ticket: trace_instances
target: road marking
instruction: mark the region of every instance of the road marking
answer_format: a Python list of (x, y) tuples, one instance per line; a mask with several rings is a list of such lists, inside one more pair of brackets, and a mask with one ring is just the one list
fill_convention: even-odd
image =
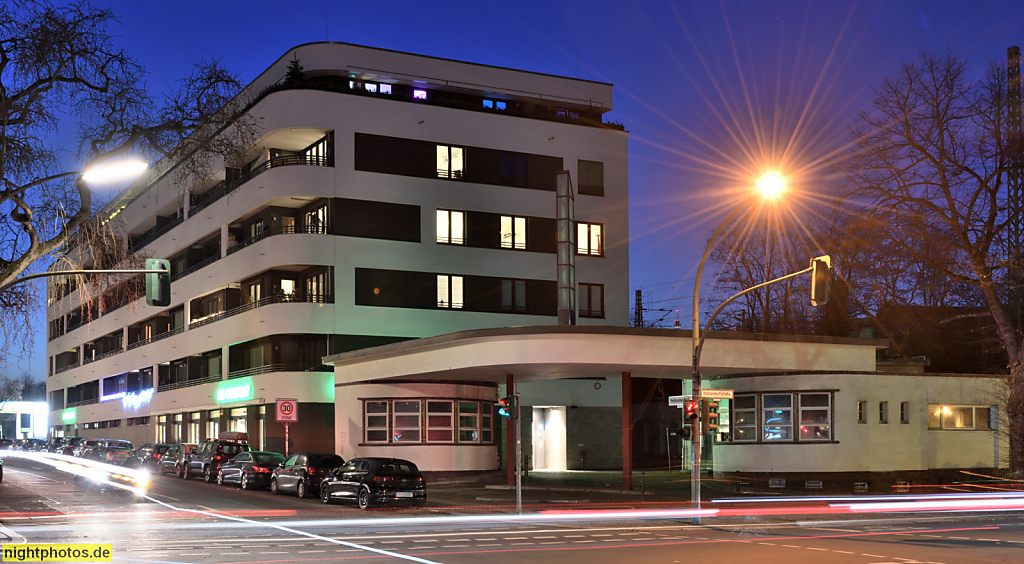
[(490, 547), (503, 546), (502, 544), (498, 543), (494, 543), (490, 544), (479, 544), (476, 546), (481, 547)]
[(296, 552), (300, 554), (305, 553), (325, 553), (328, 551), (324, 550), (308, 550), (304, 551), (298, 551)]
[(416, 539), (412, 541), (414, 542), (421, 543), (433, 543), (440, 542), (439, 540), (435, 539)]
[(539, 543), (542, 545), (548, 545), (563, 544), (567, 541), (550, 541), (552, 542), (547, 542)]
[(404, 544), (405, 541), (397, 540), (393, 540), (389, 541), (381, 541), (381, 544)]
[(526, 540), (529, 538), (527, 537), (504, 537), (503, 540)]
[[(285, 551), (283, 552), (279, 551), (276, 551), (272, 552), (260, 552), (258, 553), (262, 555), (273, 554), (289, 554), (291, 553)], [(243, 553), (221, 553), (224, 554), (245, 554)]]
[[(590, 540), (583, 540), (581, 541), (571, 541), (574, 543), (594, 543), (598, 541)], [(614, 539), (617, 540), (619, 539)]]
[(823, 551), (827, 551), (831, 549), (812, 547), (806, 547), (807, 550)]
[(991, 542), (1001, 542), (1001, 540), (997, 539), (991, 539), (983, 538), (979, 538), (978, 541)]
[(547, 536), (536, 536), (531, 538), (538, 539), (553, 539), (558, 537), (551, 535)]
[(853, 552), (847, 551), (833, 550), (833, 552), (843, 554), (856, 554)]
[(529, 545), (531, 546), (535, 543), (529, 542), (519, 542), (517, 543), (510, 543), (510, 545)]
[(861, 556), (876, 558), (885, 558), (885, 556), (879, 555), (870, 554), (862, 553)]
[(960, 540), (970, 540), (970, 538), (968, 537), (950, 536), (946, 538)]
[(788, 545), (784, 544), (780, 546), (792, 548), (803, 548), (805, 547), (793, 545)]

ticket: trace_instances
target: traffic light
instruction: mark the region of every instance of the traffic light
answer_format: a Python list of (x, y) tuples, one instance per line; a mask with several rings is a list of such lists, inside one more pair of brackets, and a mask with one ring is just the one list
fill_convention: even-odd
[(699, 402), (695, 400), (686, 400), (684, 403), (684, 411), (683, 418), (684, 424), (692, 424), (697, 418), (699, 414)]
[(705, 432), (711, 432), (717, 429), (719, 418), (718, 410), (719, 402), (712, 400), (702, 400), (702, 420), (705, 426)]
[(506, 396), (498, 400), (499, 407), (498, 412), (502, 416), (510, 419), (515, 418), (515, 403), (516, 399), (515, 396)]
[(672, 430), (672, 433), (681, 439), (685, 441), (691, 440), (692, 436), (691, 429), (688, 427), (682, 427), (677, 429)]
[(146, 259), (145, 270), (164, 270), (160, 273), (152, 272), (145, 273), (145, 279), (146, 301), (148, 305), (155, 306), (169, 306), (171, 296), (170, 285), (170, 265), (168, 260), (164, 259)]
[(824, 305), (828, 302), (829, 296), (831, 272), (830, 271), (830, 255), (823, 255), (825, 256), (816, 257), (811, 260), (811, 292), (810, 297), (812, 306), (819, 306)]

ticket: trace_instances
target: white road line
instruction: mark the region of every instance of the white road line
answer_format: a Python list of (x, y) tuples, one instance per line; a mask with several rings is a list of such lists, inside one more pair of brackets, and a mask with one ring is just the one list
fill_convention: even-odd
[(1001, 540), (999, 539), (995, 539), (979, 538), (978, 541), (991, 542), (1001, 542)]
[(805, 547), (794, 545), (790, 545), (784, 544), (780, 546), (792, 548), (799, 548), (797, 549), (804, 548)]
[[(584, 540), (582, 541), (571, 541), (574, 543), (594, 543), (598, 541), (590, 540)], [(616, 540), (618, 540), (617, 538)]]
[(833, 550), (833, 552), (843, 554), (855, 554), (854, 552), (848, 551)]
[(829, 551), (830, 549), (814, 547), (806, 547), (807, 550), (822, 551)]

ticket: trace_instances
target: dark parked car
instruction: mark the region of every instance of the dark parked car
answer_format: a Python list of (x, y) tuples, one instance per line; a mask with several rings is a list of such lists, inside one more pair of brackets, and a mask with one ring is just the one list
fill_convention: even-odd
[(59, 448), (63, 441), (63, 437), (52, 437), (47, 439), (45, 443), (45, 451), (52, 453), (57, 453)]
[(253, 451), (239, 454), (229, 461), (221, 465), (217, 479), (217, 484), (239, 484), (242, 489), (263, 488), (270, 486), (273, 471), (276, 467), (285, 461), (285, 457), (281, 454), (275, 452), (261, 451)]
[(141, 446), (136, 452), (144, 467), (152, 471), (156, 471), (160, 461), (172, 445), (168, 444), (159, 444), (149, 443)]
[(357, 458), (348, 461), (325, 478), (320, 488), (320, 497), (324, 504), (337, 500), (347, 500), (356, 502), (361, 509), (366, 509), (373, 504), (409, 504), (422, 507), (426, 502), (426, 482), (414, 463), (406, 460), (390, 458)]
[(172, 473), (179, 477), (184, 477), (184, 469), (187, 462), (187, 457), (197, 445), (190, 443), (179, 443), (170, 446), (161, 458), (157, 468), (157, 473)]
[[(75, 488), (88, 488), (96, 486), (102, 489), (104, 485), (103, 480), (132, 487), (147, 488), (148, 480), (138, 473), (142, 468), (142, 464), (134, 450), (120, 446), (97, 446), (89, 448), (82, 458), (99, 462), (124, 469), (110, 469), (91, 477), (83, 474), (76, 474), (74, 478)], [(103, 476), (100, 480), (96, 481), (96, 476)]]
[(98, 439), (88, 438), (86, 439), (81, 439), (74, 447), (72, 454), (77, 457), (81, 457), (85, 451), (94, 447), (101, 445), (105, 439)]
[(14, 439), (4, 438), (0, 440), (0, 449), (8, 450), (12, 449), (15, 443)]
[(192, 476), (202, 476), (206, 482), (212, 482), (216, 479), (220, 465), (226, 462), (241, 452), (247, 452), (251, 449), (247, 443), (224, 439), (208, 439), (200, 444), (196, 449), (195, 453), (187, 457), (186, 470), (186, 479)]
[(68, 456), (73, 456), (75, 450), (84, 439), (80, 437), (64, 437), (56, 452), (56, 453)]
[(319, 491), (320, 482), (328, 473), (342, 465), (344, 461), (341, 457), (334, 454), (322, 453), (300, 453), (291, 456), (272, 472), (270, 488), (273, 493), (293, 492), (302, 499), (310, 493)]

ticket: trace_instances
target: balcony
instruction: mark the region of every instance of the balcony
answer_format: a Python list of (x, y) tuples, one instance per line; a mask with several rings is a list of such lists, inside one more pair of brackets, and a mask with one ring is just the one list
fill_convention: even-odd
[(189, 330), (195, 329), (226, 318), (235, 316), (255, 309), (266, 305), (282, 303), (321, 303), (334, 304), (334, 299), (333, 295), (314, 295), (302, 297), (291, 294), (277, 294), (279, 295), (269, 296), (253, 302), (248, 303), (232, 309), (212, 314), (192, 321), (188, 326)]
[(200, 378), (171, 383), (161, 384), (157, 387), (157, 392), (160, 392), (201, 385), (221, 381), (221, 375), (216, 375), (214, 376), (209, 376), (204, 378)]
[(298, 364), (272, 364), (251, 368), (232, 371), (228, 373), (228, 379), (233, 379), (253, 376), (261, 374), (277, 372), (332, 372), (332, 368), (315, 363), (300, 363)]
[(287, 234), (326, 234), (326, 229), (322, 226), (315, 225), (309, 226), (297, 226), (296, 225), (265, 229), (255, 236), (240, 242), (227, 250), (226, 254), (230, 255), (271, 236)]
[(146, 339), (142, 339), (133, 343), (130, 343), (126, 348), (126, 350), (132, 350), (153, 342), (159, 341), (168, 337), (182, 333), (184, 331), (184, 327), (179, 327), (153, 336)]

